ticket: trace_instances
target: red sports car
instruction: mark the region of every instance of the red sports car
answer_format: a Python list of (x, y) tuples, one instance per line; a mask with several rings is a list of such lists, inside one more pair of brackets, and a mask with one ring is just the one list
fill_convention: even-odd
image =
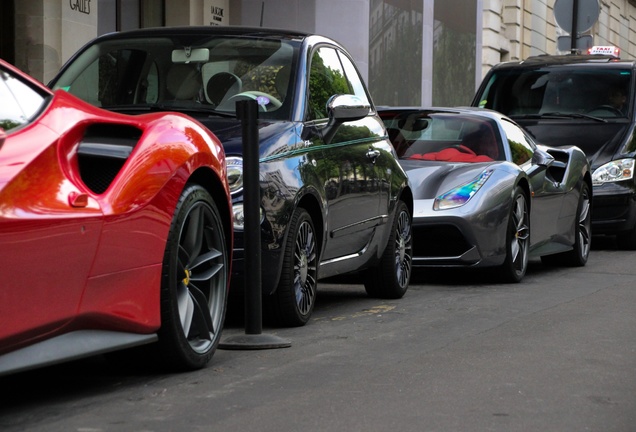
[(61, 90), (53, 92), (0, 59), (0, 281), (0, 375), (87, 356), (147, 344), (153, 363), (160, 361), (174, 369), (183, 370), (205, 367), (217, 348), (226, 313), (232, 244), (232, 219), (224, 151), (217, 138), (195, 120), (177, 113), (156, 113), (130, 117), (98, 109)]

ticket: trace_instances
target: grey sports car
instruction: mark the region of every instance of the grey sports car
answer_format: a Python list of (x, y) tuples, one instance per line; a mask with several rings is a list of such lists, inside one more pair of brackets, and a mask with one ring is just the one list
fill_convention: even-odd
[(510, 119), (494, 111), (475, 108), (381, 108), (380, 113), (403, 168), (407, 171), (414, 196), (413, 231), (414, 242), (413, 267), (497, 267), (503, 281), (519, 282), (525, 275), (530, 257), (540, 257), (545, 264), (585, 266), (590, 252), (591, 228), (591, 197), (592, 193), (590, 167), (583, 152), (575, 146), (554, 148), (537, 144), (531, 136)]

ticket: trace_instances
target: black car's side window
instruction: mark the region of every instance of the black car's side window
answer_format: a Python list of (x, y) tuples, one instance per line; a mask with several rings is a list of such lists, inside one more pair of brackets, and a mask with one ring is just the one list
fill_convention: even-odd
[(314, 52), (311, 63), (309, 81), (309, 107), (307, 117), (311, 120), (327, 118), (328, 116), (326, 105), (330, 97), (337, 94), (352, 94), (358, 96), (364, 103), (369, 104), (368, 97), (361, 79), (350, 59), (345, 55), (330, 47), (321, 47)]
[(0, 128), (9, 131), (23, 125), (28, 123), (40, 110), (44, 102), (44, 97), (32, 88), (4, 71), (0, 70), (0, 102)]
[(368, 98), (363, 82), (355, 67), (353, 63), (347, 56), (340, 52), (339, 56), (345, 71), (346, 76), (349, 86), (352, 90), (352, 94), (356, 95), (363, 103), (367, 105), (371, 105)]
[(335, 49), (325, 47), (321, 47), (314, 53), (311, 63), (309, 82), (309, 108), (308, 117), (310, 120), (327, 118), (328, 116), (326, 105), (330, 97), (336, 94), (351, 94), (352, 90), (349, 85), (342, 65)]

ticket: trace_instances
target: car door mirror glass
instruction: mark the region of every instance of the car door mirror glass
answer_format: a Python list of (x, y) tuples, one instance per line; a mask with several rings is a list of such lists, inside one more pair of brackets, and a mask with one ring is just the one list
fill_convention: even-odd
[(368, 115), (370, 110), (370, 106), (362, 101), (360, 98), (354, 95), (333, 95), (327, 103), (327, 109), (331, 121), (344, 122), (349, 121), (353, 121), (361, 119)]
[(359, 120), (367, 116), (370, 110), (370, 106), (354, 95), (333, 95), (328, 101), (326, 106), (329, 118), (329, 121), (322, 131), (324, 143), (330, 143), (342, 123)]
[(548, 167), (553, 163), (555, 159), (551, 155), (546, 152), (539, 149), (536, 149), (533, 155), (532, 162), (534, 163), (532, 164)]

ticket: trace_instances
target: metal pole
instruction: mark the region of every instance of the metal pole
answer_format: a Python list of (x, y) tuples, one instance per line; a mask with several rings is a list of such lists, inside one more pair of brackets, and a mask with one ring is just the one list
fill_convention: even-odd
[(261, 272), (260, 197), (259, 158), (258, 103), (254, 100), (244, 100), (235, 102), (237, 118), (241, 120), (242, 126), (243, 162), (244, 236), (244, 262), (245, 334), (232, 336), (219, 343), (219, 348), (238, 350), (286, 348), (291, 346), (291, 342), (274, 335), (262, 334), (262, 293)]
[(571, 53), (574, 54), (578, 53), (577, 45), (578, 39), (578, 0), (573, 0), (572, 22), (571, 37)]
[(245, 334), (260, 334), (262, 330), (262, 298), (260, 242), (260, 201), (258, 122), (258, 103), (254, 100), (246, 100), (235, 103), (238, 109), (237, 113), (242, 122), (244, 194), (244, 249), (245, 257), (244, 261), (245, 269)]

